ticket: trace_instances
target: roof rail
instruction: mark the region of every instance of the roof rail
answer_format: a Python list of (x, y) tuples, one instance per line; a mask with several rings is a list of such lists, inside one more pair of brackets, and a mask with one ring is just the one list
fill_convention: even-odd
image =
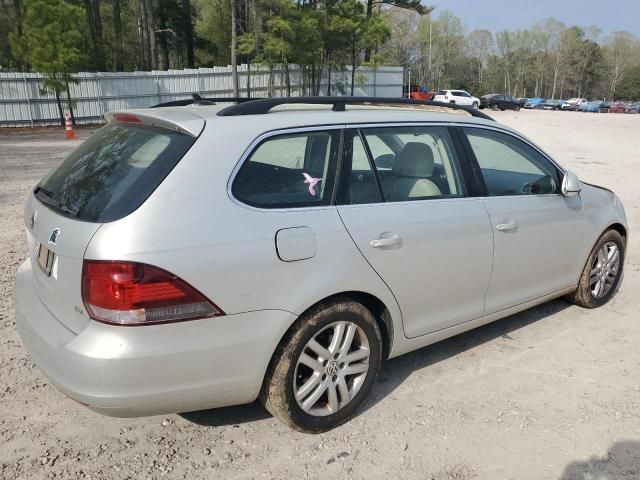
[(154, 105), (148, 108), (158, 108), (193, 105), (214, 105), (217, 103), (240, 103), (257, 100), (253, 98), (226, 97), (204, 98), (196, 93), (191, 93), (192, 99), (187, 99), (165, 102)]
[(223, 116), (231, 116), (265, 114), (278, 105), (295, 104), (324, 105), (332, 105), (332, 111), (344, 111), (347, 105), (420, 105), (444, 108), (465, 111), (472, 116), (489, 120), (494, 121), (494, 119), (478, 110), (469, 107), (448, 103), (402, 98), (366, 97), (343, 97), (285, 97), (265, 99), (246, 99), (241, 103), (227, 107), (219, 111), (216, 115)]

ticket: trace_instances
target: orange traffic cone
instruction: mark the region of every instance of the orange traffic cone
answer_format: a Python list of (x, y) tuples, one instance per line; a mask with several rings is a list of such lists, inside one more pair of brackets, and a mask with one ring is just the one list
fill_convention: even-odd
[(65, 118), (65, 137), (68, 139), (75, 139), (76, 137), (71, 125), (71, 123), (69, 113), (65, 112), (64, 116)]

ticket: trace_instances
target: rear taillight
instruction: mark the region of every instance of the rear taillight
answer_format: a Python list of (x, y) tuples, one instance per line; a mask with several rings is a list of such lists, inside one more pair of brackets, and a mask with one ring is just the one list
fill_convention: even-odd
[(85, 260), (83, 265), (82, 284), (82, 297), (86, 310), (92, 319), (102, 322), (121, 325), (145, 325), (189, 320), (224, 315), (222, 311), (202, 294), (178, 277), (160, 268), (141, 263), (122, 261), (101, 261)]

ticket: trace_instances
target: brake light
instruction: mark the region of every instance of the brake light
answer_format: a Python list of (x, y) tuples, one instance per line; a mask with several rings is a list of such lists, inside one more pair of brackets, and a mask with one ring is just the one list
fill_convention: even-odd
[(112, 115), (114, 120), (119, 122), (134, 123), (142, 123), (142, 122), (139, 117), (135, 115), (126, 113), (116, 113)]
[(178, 277), (160, 268), (136, 262), (118, 261), (101, 261), (85, 260), (83, 265), (82, 282), (82, 299), (89, 316), (93, 319), (101, 322), (120, 325), (145, 325), (189, 320), (224, 315), (222, 311), (202, 294)]

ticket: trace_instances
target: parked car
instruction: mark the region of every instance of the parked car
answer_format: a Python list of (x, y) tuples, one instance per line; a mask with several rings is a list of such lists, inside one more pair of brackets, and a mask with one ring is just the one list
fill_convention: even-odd
[(543, 98), (528, 98), (524, 106), (525, 109), (535, 109), (540, 105), (546, 100)]
[(584, 112), (599, 113), (601, 107), (604, 102), (599, 100), (594, 100), (596, 101), (592, 101), (585, 103), (583, 103), (580, 108), (582, 112)]
[(609, 111), (611, 103), (609, 102), (604, 101), (600, 106), (599, 112), (602, 113), (609, 113)]
[(520, 103), (516, 100), (510, 96), (502, 94), (488, 94), (480, 97), (480, 108), (490, 108), (494, 110), (514, 110), (519, 111), (521, 107)]
[(638, 114), (640, 111), (640, 102), (628, 102), (625, 106), (625, 112), (623, 113), (634, 114)]
[(569, 98), (571, 99), (565, 101), (560, 105), (560, 109), (563, 110), (577, 111), (581, 109), (582, 104), (587, 103), (587, 99), (583, 98)]
[(520, 104), (521, 108), (523, 108), (528, 99), (526, 98), (516, 98), (516, 101)]
[(429, 91), (427, 87), (419, 85), (411, 85), (410, 88), (403, 87), (403, 97), (408, 98), (420, 100), (432, 100), (436, 92)]
[(441, 90), (436, 93), (433, 99), (435, 101), (473, 107), (474, 108), (478, 108), (480, 104), (480, 99), (471, 95), (467, 92), (463, 90)]
[(610, 105), (609, 109), (609, 113), (624, 113), (625, 111), (625, 106), (624, 102), (612, 102)]
[(563, 100), (551, 99), (545, 99), (545, 100), (533, 108), (539, 109), (550, 110), (557, 110), (561, 107), (559, 106), (564, 102)]
[[(302, 432), (323, 432), (348, 420), (367, 397), (383, 361), (566, 294), (575, 304), (592, 309), (608, 303), (621, 283), (628, 230), (622, 203), (612, 191), (582, 182), (531, 141), (479, 111), (452, 105), (456, 115), (396, 104), (404, 100), (333, 97), (260, 99), (228, 106), (205, 105), (120, 111), (106, 114), (107, 124), (78, 146), (64, 162), (41, 180), (27, 199), (24, 215), (28, 256), (15, 278), (15, 323), (33, 361), (57, 388), (83, 405), (101, 413), (123, 417), (181, 412), (246, 403), (260, 398), (271, 413)], [(321, 103), (326, 109), (304, 107)], [(350, 108), (365, 102), (369, 108)]]

